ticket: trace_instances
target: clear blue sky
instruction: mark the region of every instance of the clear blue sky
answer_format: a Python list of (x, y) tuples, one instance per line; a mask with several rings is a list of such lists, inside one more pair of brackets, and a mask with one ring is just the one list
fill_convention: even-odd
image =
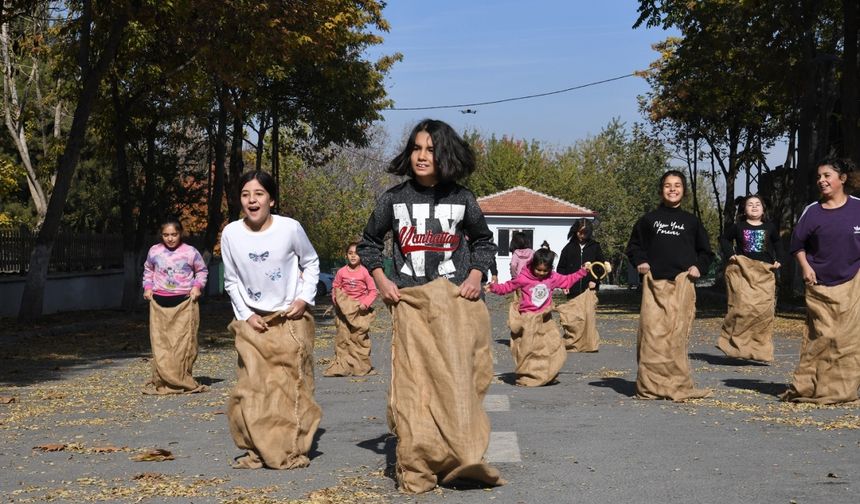
[[(637, 2), (630, 0), (591, 1), (587, 0), (438, 0), (434, 2), (392, 0), (383, 12), (391, 27), (384, 44), (369, 52), (370, 57), (397, 52), (403, 53), (403, 61), (395, 65), (386, 81), (386, 88), (396, 107), (416, 107), (481, 102), (553, 91), (619, 76), (645, 69), (658, 55), (650, 46), (670, 35), (659, 29), (631, 28), (637, 17)], [(629, 78), (567, 93), (516, 102), (472, 107), (477, 114), (462, 114), (459, 109), (419, 111), (386, 111), (384, 125), (394, 143), (421, 118), (430, 117), (447, 121), (459, 131), (475, 129), (484, 134), (538, 140), (549, 146), (563, 147), (600, 131), (614, 116), (629, 124), (642, 119), (637, 107), (637, 95), (646, 93), (649, 87), (641, 77)]]

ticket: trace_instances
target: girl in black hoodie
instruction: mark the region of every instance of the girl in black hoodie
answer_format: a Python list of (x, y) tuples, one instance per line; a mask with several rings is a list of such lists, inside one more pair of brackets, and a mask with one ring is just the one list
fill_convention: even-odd
[[(568, 235), (569, 243), (563, 248), (556, 270), (562, 274), (568, 274), (579, 270), (586, 262), (597, 263), (603, 263), (605, 259), (600, 244), (593, 239), (593, 225), (591, 219), (576, 219), (570, 229)], [(590, 273), (587, 277), (574, 284), (568, 291), (568, 299), (572, 299), (582, 293), (587, 289), (598, 289), (600, 280)]]

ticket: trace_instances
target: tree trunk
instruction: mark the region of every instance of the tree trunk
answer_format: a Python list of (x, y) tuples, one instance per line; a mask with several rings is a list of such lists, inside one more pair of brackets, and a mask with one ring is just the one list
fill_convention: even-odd
[(276, 184), (276, 194), (273, 196), (275, 204), (274, 211), (277, 215), (280, 211), (280, 205), (279, 190), (281, 181), (280, 176), (279, 154), (280, 150), (280, 127), (279, 114), (276, 106), (273, 106), (272, 115), (272, 147), (271, 172)]
[(858, 17), (860, 17), (857, 0), (843, 0), (844, 28), (844, 41), (841, 89), (841, 112), (842, 118), (841, 125), (843, 140), (843, 156), (852, 158), (855, 162), (860, 163), (860, 123), (860, 111), (858, 111), (858, 87), (860, 83), (858, 79), (858, 27)]
[(260, 113), (259, 125), (259, 129), (257, 133), (257, 142), (255, 146), (256, 159), (255, 162), (255, 170), (259, 171), (262, 170), (262, 165), (265, 146), (265, 138), (269, 125), (270, 116), (266, 112)]
[(213, 252), (223, 221), (222, 205), (225, 185), (225, 168), (227, 145), (226, 147), (227, 126), (226, 93), (223, 85), (219, 83), (218, 98), (218, 115), (215, 135), (214, 162), (214, 172), (210, 198), (208, 204), (208, 218), (205, 244), (206, 252)]
[(119, 193), (119, 201), (122, 232), (123, 262), (123, 279), (122, 308), (127, 311), (133, 310), (138, 301), (138, 285), (135, 243), (135, 231), (131, 188), (126, 148), (127, 138), (128, 115), (119, 95), (118, 83), (113, 78), (112, 87), (112, 97), (115, 117), (114, 134), (115, 156), (114, 177)]
[[(101, 81), (116, 53), (128, 21), (128, 12), (123, 9), (111, 23), (110, 32), (96, 65), (82, 65), (82, 87), (73, 117), (72, 124), (63, 153), (59, 160), (55, 184), (49, 202), (45, 220), (39, 231), (31, 257), (29, 269), (18, 316), (19, 321), (32, 321), (43, 314), (44, 293), (51, 253), (59, 230), (64, 208), (84, 142), (88, 121)], [(81, 59), (88, 61), (90, 56), (89, 37), (88, 31), (92, 21), (84, 13), (81, 25), (84, 31), (81, 37)], [(85, 4), (85, 13), (88, 12), (89, 0)]]
[(229, 162), (229, 170), (227, 187), (228, 217), (230, 222), (238, 219), (240, 214), (241, 206), (239, 195), (238, 181), (244, 170), (244, 163), (242, 155), (242, 143), (244, 139), (244, 121), (242, 112), (239, 106), (239, 99), (235, 99), (235, 103), (233, 120), (231, 144), (231, 150)]

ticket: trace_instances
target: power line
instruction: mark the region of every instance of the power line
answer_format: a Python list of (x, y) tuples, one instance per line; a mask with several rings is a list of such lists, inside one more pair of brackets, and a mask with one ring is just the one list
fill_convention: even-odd
[(558, 94), (602, 84), (635, 76), (635, 72), (624, 75), (602, 80), (554, 91), (523, 96), (502, 99), (490, 101), (450, 105), (444, 105), (417, 107), (391, 107), (382, 110), (403, 111), (410, 111), (457, 108), (496, 104), (529, 99)]

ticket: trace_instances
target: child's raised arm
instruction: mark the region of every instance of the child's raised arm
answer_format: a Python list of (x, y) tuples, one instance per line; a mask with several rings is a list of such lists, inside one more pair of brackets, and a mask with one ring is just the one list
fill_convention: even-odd
[(485, 286), (485, 291), (500, 295), (504, 295), (514, 291), (519, 288), (522, 288), (525, 284), (521, 281), (519, 275), (518, 277), (508, 281), (500, 284), (496, 283), (490, 283)]
[(556, 288), (568, 289), (570, 288), (579, 281), (589, 275), (589, 273), (585, 266), (572, 273), (566, 275), (553, 272), (553, 276), (555, 277), (554, 282)]

